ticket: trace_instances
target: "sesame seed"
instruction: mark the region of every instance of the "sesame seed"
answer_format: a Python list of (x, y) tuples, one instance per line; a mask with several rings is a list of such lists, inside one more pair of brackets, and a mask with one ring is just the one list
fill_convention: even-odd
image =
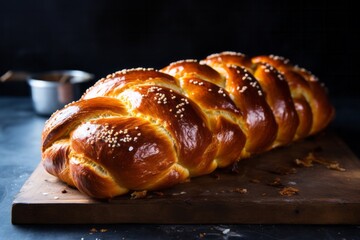
[(132, 150), (133, 152), (133, 148), (134, 149), (131, 145), (128, 150), (131, 152)]
[(257, 83), (258, 82), (254, 81), (250, 83), (251, 86), (255, 88), (257, 84)]
[(207, 58), (213, 58), (220, 57), (222, 55), (227, 55), (240, 56), (244, 56), (244, 54), (237, 52), (229, 51), (225, 51), (221, 53), (217, 53), (209, 55)]
[(197, 62), (197, 60), (195, 59), (188, 59), (184, 60), (180, 60), (175, 62), (173, 62), (168, 66), (172, 66), (178, 64), (184, 63), (188, 63)]
[(315, 76), (313, 75), (310, 76), (310, 81), (316, 81), (316, 82), (320, 80)]
[(241, 93), (245, 92), (247, 88), (247, 86), (243, 86), (240, 90)]
[(258, 95), (261, 96), (263, 95), (261, 91), (262, 90), (258, 90)]

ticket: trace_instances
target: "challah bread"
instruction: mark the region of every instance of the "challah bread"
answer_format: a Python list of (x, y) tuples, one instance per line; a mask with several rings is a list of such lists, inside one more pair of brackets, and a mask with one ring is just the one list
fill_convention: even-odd
[(42, 136), (42, 152), (43, 164), (46, 170), (68, 184), (76, 187), (82, 192), (96, 198), (109, 198), (126, 193), (131, 190), (154, 190), (168, 187), (185, 181), (189, 178), (210, 173), (218, 167), (226, 167), (242, 159), (317, 133), (326, 127), (334, 116), (334, 110), (327, 97), (325, 89), (311, 73), (301, 68), (291, 65), (288, 60), (277, 56), (262, 56), (251, 58), (239, 53), (224, 52), (219, 54), (214, 54), (199, 62), (195, 60), (186, 60), (173, 63), (159, 71), (139, 68), (119, 71), (100, 80), (85, 93), (81, 99), (54, 113), (46, 123)]

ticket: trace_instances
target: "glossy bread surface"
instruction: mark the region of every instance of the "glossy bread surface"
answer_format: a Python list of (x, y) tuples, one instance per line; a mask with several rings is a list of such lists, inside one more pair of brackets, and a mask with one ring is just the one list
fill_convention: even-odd
[(100, 80), (84, 94), (80, 100), (69, 105), (53, 114), (46, 124), (42, 136), (42, 152), (43, 164), (46, 170), (70, 185), (95, 198), (109, 198), (126, 193), (132, 190), (154, 190), (168, 187), (186, 181), (191, 177), (212, 173), (217, 167), (227, 167), (242, 159), (317, 133), (326, 127), (333, 117), (334, 110), (330, 103), (323, 85), (309, 72), (304, 69), (291, 65), (288, 60), (274, 55), (250, 58), (240, 53), (224, 52), (219, 54), (214, 54), (201, 61), (191, 60), (178, 61), (160, 70), (138, 68), (116, 72)]

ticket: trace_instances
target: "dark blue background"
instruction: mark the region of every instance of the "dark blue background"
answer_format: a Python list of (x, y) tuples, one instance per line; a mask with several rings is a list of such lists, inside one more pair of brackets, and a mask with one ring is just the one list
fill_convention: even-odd
[[(162, 0), (156, 1), (79, 0), (71, 1), (57, 0), (7, 1), (1, 0), (0, 5), (0, 75), (10, 69), (23, 70), (34, 72), (57, 69), (79, 69), (94, 73), (98, 79), (110, 73), (124, 68), (143, 67), (162, 68), (172, 61), (188, 58), (202, 59), (209, 54), (226, 50), (239, 51), (249, 55), (264, 54), (272, 54), (283, 55), (299, 65), (309, 69), (327, 85), (332, 96), (357, 95), (356, 83), (359, 79), (358, 65), (359, 43), (359, 19), (355, 4), (347, 0), (331, 1), (230, 1), (226, 0), (216, 1), (193, 1), (189, 0), (169, 1)], [(0, 95), (11, 94), (5, 83), (0, 88)]]

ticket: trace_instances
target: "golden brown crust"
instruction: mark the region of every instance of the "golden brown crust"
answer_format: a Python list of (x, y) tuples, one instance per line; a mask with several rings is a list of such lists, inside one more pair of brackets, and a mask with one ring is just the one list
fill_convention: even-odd
[(68, 135), (74, 127), (83, 121), (87, 119), (97, 118), (102, 116), (111, 115), (122, 115), (127, 113), (127, 111), (123, 104), (119, 100), (115, 99), (99, 97), (100, 98), (95, 98), (90, 101), (87, 100), (74, 103), (68, 105), (64, 108), (54, 113), (51, 117), (46, 123), (42, 135), (42, 143), (43, 151), (55, 141)]
[(123, 185), (130, 189), (145, 189), (150, 185), (165, 172), (166, 172), (177, 162), (177, 158), (174, 152), (173, 145), (166, 134), (157, 126), (145, 121), (140, 118), (128, 117), (114, 117), (92, 120), (79, 126), (71, 135), (71, 146), (76, 155), (73, 157), (91, 160), (91, 164), (101, 169), (105, 169), (107, 174), (111, 176), (119, 185)]
[(241, 54), (237, 54), (230, 52), (224, 52), (226, 53), (215, 54), (211, 55), (201, 62), (206, 64), (223, 73), (226, 77), (225, 89), (233, 96), (234, 102), (240, 110), (245, 122), (244, 131), (247, 138), (245, 149), (249, 154), (262, 152), (269, 148), (274, 141), (275, 140), (278, 128), (273, 114), (267, 102), (266, 101), (264, 92), (259, 83), (252, 74), (253, 70), (252, 69), (253, 66), (250, 59)]
[(70, 147), (68, 143), (68, 140), (61, 140), (63, 141), (59, 141), (48, 148), (43, 152), (42, 157), (42, 162), (44, 167), (47, 171), (53, 175), (57, 176), (63, 181), (72, 186), (74, 186), (74, 183), (72, 179), (69, 174), (69, 161)]
[(303, 68), (296, 66), (291, 65), (288, 59), (283, 58), (278, 56), (271, 55), (269, 56), (261, 56), (253, 58), (253, 63), (259, 63), (263, 62), (271, 65), (278, 69), (284, 76), (289, 85), (293, 99), (305, 99), (308, 103), (311, 109), (311, 116), (306, 117), (312, 119), (312, 126), (309, 134), (314, 134), (320, 131), (326, 127), (333, 118), (335, 114), (335, 111), (328, 98), (325, 88), (318, 80), (315, 76), (308, 71)]
[(300, 139), (304, 138), (309, 135), (311, 129), (313, 124), (312, 125), (313, 120), (312, 115), (311, 108), (307, 101), (304, 99), (294, 99), (295, 108), (297, 112), (299, 119), (299, 126), (298, 126), (295, 139)]
[(330, 104), (325, 90), (313, 75), (305, 70), (291, 65), (288, 60), (275, 56), (263, 56), (249, 58), (242, 54), (231, 52), (209, 55), (204, 61), (188, 60), (175, 62), (159, 71), (141, 68), (119, 71), (100, 80), (84, 94), (80, 100), (53, 114), (46, 124), (42, 136), (43, 165), (47, 171), (92, 197), (101, 198), (109, 198), (126, 193), (130, 190), (139, 191), (161, 189), (185, 181), (190, 177), (202, 175), (212, 172), (215, 168), (228, 166), (241, 159), (313, 134), (323, 129), (330, 121), (334, 114), (333, 108)]
[(266, 101), (269, 105), (275, 117), (275, 119), (279, 127), (277, 134), (276, 141), (273, 146), (281, 145), (285, 145), (291, 142), (295, 135), (297, 128), (299, 124), (299, 120), (290, 91), (289, 87), (285, 80), (283, 75), (278, 72), (275, 68), (268, 64), (261, 63), (256, 66), (254, 75), (260, 84), (265, 93)]

